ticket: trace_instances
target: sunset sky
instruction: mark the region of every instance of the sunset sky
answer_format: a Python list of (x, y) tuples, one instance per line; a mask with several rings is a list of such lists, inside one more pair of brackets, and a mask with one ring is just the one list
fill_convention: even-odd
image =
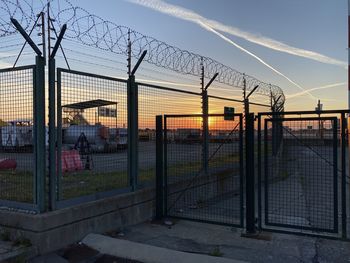
[[(325, 108), (345, 108), (347, 104), (347, 73), (346, 69), (347, 59), (347, 1), (343, 0), (271, 0), (267, 1), (253, 0), (221, 0), (217, 1), (203, 0), (182, 0), (148, 1), (137, 0), (125, 1), (113, 1), (109, 0), (97, 1), (84, 1), (76, 0), (75, 3), (101, 16), (119, 24), (127, 25), (136, 30), (143, 33), (165, 41), (178, 47), (211, 57), (242, 72), (245, 72), (267, 82), (279, 85), (290, 98), (287, 102), (287, 109), (314, 109), (318, 98), (323, 102)], [(168, 3), (180, 8), (184, 8), (203, 17), (240, 30), (243, 34), (264, 37), (281, 42), (288, 46), (287, 50), (294, 48), (311, 51), (334, 59), (337, 63), (329, 62), (323, 63), (310, 58), (306, 58), (280, 51), (257, 44), (232, 34), (220, 31), (225, 36), (259, 57), (305, 89), (311, 89), (330, 85), (332, 87), (312, 91), (313, 99), (307, 95), (295, 96), (302, 90), (277, 74), (254, 58), (201, 26), (197, 22), (182, 20), (187, 17), (180, 13), (181, 18), (169, 14), (162, 10), (162, 3)], [(177, 13), (173, 10), (169, 12)]]

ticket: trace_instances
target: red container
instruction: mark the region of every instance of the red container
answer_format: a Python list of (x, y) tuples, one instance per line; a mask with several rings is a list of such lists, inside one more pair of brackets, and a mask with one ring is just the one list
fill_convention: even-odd
[(68, 151), (62, 151), (61, 158), (62, 156), (62, 172), (69, 172), (83, 170), (83, 164), (78, 151), (76, 150), (72, 150)]
[(13, 169), (12, 170), (16, 169), (17, 165), (17, 163), (15, 159), (0, 159), (0, 170), (9, 170)]

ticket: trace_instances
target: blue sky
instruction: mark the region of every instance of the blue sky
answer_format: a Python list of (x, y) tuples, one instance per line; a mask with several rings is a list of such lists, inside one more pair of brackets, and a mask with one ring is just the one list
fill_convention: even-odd
[[(251, 33), (271, 38), (292, 46), (317, 52), (342, 61), (347, 61), (347, 0), (341, 0), (270, 0), (266, 1), (254, 0), (219, 0), (215, 1), (203, 0), (166, 0), (165, 2), (189, 9), (206, 18), (218, 21), (226, 25), (230, 25)], [(85, 1), (77, 0), (74, 3), (104, 18), (119, 24), (128, 26), (136, 30), (178, 47), (211, 57), (242, 72), (252, 75), (264, 81), (279, 85), (287, 95), (297, 93), (299, 89), (254, 59), (218, 37), (212, 33), (191, 22), (185, 21), (126, 1), (118, 0)], [(344, 67), (326, 64), (269, 49), (234, 36), (225, 34), (229, 38), (260, 57), (306, 89), (347, 81), (347, 72)], [(315, 97), (328, 100), (323, 101), (325, 108), (345, 108), (347, 104), (347, 88), (345, 84), (334, 88), (316, 91), (312, 93)], [(289, 99), (286, 107), (290, 109), (301, 108), (312, 109), (316, 102), (305, 95)]]
[[(199, 15), (204, 19), (214, 20), (222, 25), (234, 27), (245, 34), (251, 34), (255, 37), (264, 37), (281, 42), (285, 45), (318, 53), (343, 64), (323, 63), (310, 59), (285, 53), (262, 46), (237, 36), (215, 29), (221, 34), (260, 58), (293, 81), (300, 85), (299, 88), (284, 77), (278, 74), (249, 55), (226, 41), (216, 34), (205, 29), (197, 23), (157, 11), (144, 6), (157, 0), (70, 0), (74, 6), (79, 6), (84, 8), (88, 11), (114, 23), (127, 26), (135, 30), (180, 48), (212, 58), (237, 70), (253, 76), (265, 82), (275, 84), (281, 87), (287, 96), (300, 93), (300, 89), (311, 89), (328, 85), (334, 86), (330, 88), (312, 91), (313, 98), (305, 94), (287, 99), (286, 110), (303, 109), (314, 109), (318, 97), (323, 102), (325, 109), (347, 108), (347, 72), (346, 68), (347, 58), (347, 0), (341, 0), (231, 0), (158, 0), (164, 4), (171, 4), (178, 8), (184, 8), (189, 12)], [(63, 45), (71, 64), (80, 63), (74, 69), (126, 77), (126, 65), (125, 57), (84, 46), (71, 39), (65, 39)], [(0, 62), (5, 62), (7, 66), (12, 65), (23, 40), (19, 37), (10, 36), (3, 39), (3, 45), (18, 43), (17, 47), (11, 47), (0, 50), (2, 55), (12, 55), (11, 58), (1, 58)], [(178, 80), (184, 83), (198, 85), (199, 79), (186, 76), (180, 76), (160, 75), (161, 69), (157, 69), (158, 79), (173, 80)], [(142, 64), (138, 77), (146, 78), (147, 74), (154, 79), (149, 70), (149, 66)], [(23, 55), (21, 64), (32, 63), (32, 54), (27, 56)], [(64, 66), (62, 55), (59, 51), (58, 58), (58, 66)], [(240, 92), (236, 90), (235, 96), (241, 96)], [(143, 71), (142, 67), (148, 67), (148, 71)], [(100, 64), (86, 64), (87, 61)], [(40, 1), (33, 1), (38, 6)], [(233, 94), (225, 93), (225, 97)], [(333, 84), (345, 83), (339, 86)], [(85, 52), (85, 55), (77, 52)]]

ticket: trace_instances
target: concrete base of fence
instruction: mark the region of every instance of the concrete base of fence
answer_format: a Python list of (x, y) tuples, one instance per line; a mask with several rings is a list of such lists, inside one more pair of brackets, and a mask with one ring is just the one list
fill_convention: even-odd
[(25, 238), (30, 240), (32, 245), (36, 247), (39, 254), (47, 253), (81, 240), (89, 233), (103, 233), (127, 226), (143, 222), (153, 217), (155, 204), (155, 188), (148, 188), (142, 190), (105, 199), (83, 204), (60, 210), (34, 215), (8, 211), (0, 211), (0, 227), (5, 231), (9, 231), (12, 239), (21, 238)]

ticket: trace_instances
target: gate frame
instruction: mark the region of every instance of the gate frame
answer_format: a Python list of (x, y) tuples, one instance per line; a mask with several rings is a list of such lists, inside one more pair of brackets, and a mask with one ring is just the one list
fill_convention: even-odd
[[(194, 117), (203, 118), (205, 114), (187, 114), (181, 115), (173, 114), (169, 114), (161, 116), (156, 116), (157, 129), (157, 162), (156, 185), (157, 186), (156, 193), (156, 220), (165, 217), (177, 218), (187, 220), (214, 224), (231, 226), (243, 228), (244, 224), (244, 205), (243, 207), (244, 199), (244, 167), (243, 163), (244, 159), (243, 142), (243, 113), (237, 113), (232, 116), (239, 118), (238, 130), (239, 132), (239, 173), (240, 171), (239, 180), (239, 194), (240, 192), (239, 208), (240, 212), (239, 217), (239, 224), (225, 223), (212, 220), (196, 219), (187, 217), (169, 216), (168, 213), (168, 169), (167, 165), (168, 161), (167, 146), (168, 139), (167, 132), (167, 118), (187, 118)], [(225, 114), (208, 114), (207, 117), (225, 117)], [(200, 171), (203, 171), (203, 166), (201, 166)], [(162, 133), (159, 129), (163, 131)]]
[[(340, 191), (341, 199), (341, 234), (338, 226), (340, 222), (337, 222), (337, 231), (333, 232), (328, 231), (325, 233), (335, 233), (341, 236), (342, 239), (347, 239), (347, 214), (346, 205), (347, 205), (346, 194), (346, 135), (350, 140), (350, 134), (346, 130), (346, 124), (349, 119), (345, 116), (350, 113), (350, 109), (345, 110), (306, 111), (273, 112), (261, 112), (257, 114), (258, 126), (258, 226), (260, 230), (264, 230), (274, 232), (289, 233), (330, 238), (337, 238), (337, 236), (330, 236), (323, 233), (299, 232), (295, 232), (292, 228), (286, 229), (276, 229), (262, 226), (263, 219), (262, 214), (262, 191), (261, 193), (262, 185), (262, 145), (261, 147), (262, 140), (261, 136), (262, 130), (261, 131), (262, 117), (267, 116), (270, 118), (275, 116), (279, 119), (289, 119), (284, 117), (287, 115), (299, 115), (301, 118), (293, 118), (295, 119), (302, 120), (308, 117), (302, 117), (302, 115), (317, 115), (320, 117), (314, 117), (315, 120), (322, 119), (321, 115), (333, 115), (325, 118), (330, 120), (335, 118), (337, 120), (335, 125), (337, 126), (339, 117), (334, 115), (340, 115), (340, 127), (341, 131), (339, 140), (336, 136), (336, 141), (332, 143), (338, 143), (340, 139), (341, 147), (341, 184), (339, 190), (339, 183), (333, 186), (337, 188), (337, 200)], [(336, 221), (338, 221), (339, 213), (339, 199), (337, 205), (338, 213), (336, 216)], [(302, 228), (294, 228), (295, 229), (300, 229), (309, 231), (311, 230), (304, 227)], [(333, 168), (337, 170), (337, 182), (338, 180), (338, 167)], [(266, 225), (276, 226), (277, 225), (265, 224)], [(310, 229), (318, 231), (316, 228)], [(282, 226), (286, 228), (286, 224)], [(336, 135), (338, 136), (337, 130)], [(349, 145), (350, 141), (348, 141)], [(264, 195), (265, 199), (266, 195)]]

